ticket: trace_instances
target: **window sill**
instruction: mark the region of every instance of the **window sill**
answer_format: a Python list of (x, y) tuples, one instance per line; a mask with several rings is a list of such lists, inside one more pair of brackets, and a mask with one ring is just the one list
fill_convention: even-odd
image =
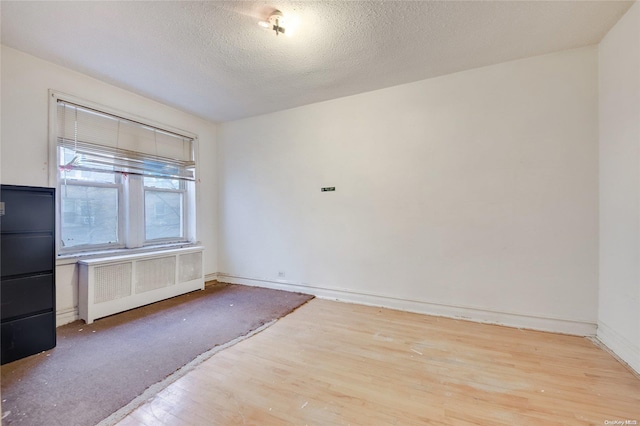
[(132, 254), (149, 253), (154, 253), (181, 248), (198, 247), (199, 241), (194, 243), (180, 243), (150, 246), (132, 249), (118, 249), (97, 251), (58, 255), (56, 259), (56, 266), (60, 266), (74, 264), (81, 260), (86, 260), (96, 258), (104, 258), (120, 256)]

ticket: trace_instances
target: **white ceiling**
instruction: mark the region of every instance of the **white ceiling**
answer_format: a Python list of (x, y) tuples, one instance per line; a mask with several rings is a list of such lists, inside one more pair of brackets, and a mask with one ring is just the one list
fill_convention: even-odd
[[(368, 91), (510, 60), (598, 43), (634, 2), (602, 1), (235, 1), (141, 1), (33, 2), (2, 0), (1, 5), (1, 35), (3, 44), (89, 75), (212, 121), (232, 120)], [(280, 36), (257, 25), (258, 20), (265, 19), (275, 7), (301, 23), (293, 37)]]

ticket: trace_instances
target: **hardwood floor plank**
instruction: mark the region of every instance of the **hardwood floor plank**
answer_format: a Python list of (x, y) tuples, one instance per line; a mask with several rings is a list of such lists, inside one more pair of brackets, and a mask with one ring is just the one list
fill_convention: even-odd
[(603, 424), (607, 420), (640, 420), (640, 380), (610, 355), (585, 338), (504, 327), (315, 299), (264, 331), (220, 352), (168, 387), (123, 420), (120, 426), (141, 425), (208, 424), (225, 425), (248, 424), (266, 425), (291, 424), (337, 425), (387, 424), (412, 425), (476, 425)]

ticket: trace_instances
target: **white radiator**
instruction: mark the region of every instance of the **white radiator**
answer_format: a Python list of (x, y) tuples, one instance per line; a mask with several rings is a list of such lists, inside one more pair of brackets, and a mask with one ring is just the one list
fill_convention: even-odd
[(204, 279), (202, 257), (203, 247), (198, 246), (151, 253), (145, 253), (105, 258), (98, 258), (79, 261), (79, 315), (88, 325), (96, 319), (186, 293), (204, 288)]

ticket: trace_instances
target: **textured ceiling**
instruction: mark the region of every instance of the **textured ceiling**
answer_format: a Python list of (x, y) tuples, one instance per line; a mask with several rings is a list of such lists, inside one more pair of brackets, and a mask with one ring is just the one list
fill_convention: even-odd
[[(232, 120), (368, 91), (519, 58), (597, 43), (634, 2), (610, 1), (280, 1), (266, 2), (244, 1), (128, 1), (46, 2), (1, 1), (2, 44), (89, 75), (213, 121)], [(293, 37), (278, 36), (256, 25), (276, 7), (300, 24)]]

